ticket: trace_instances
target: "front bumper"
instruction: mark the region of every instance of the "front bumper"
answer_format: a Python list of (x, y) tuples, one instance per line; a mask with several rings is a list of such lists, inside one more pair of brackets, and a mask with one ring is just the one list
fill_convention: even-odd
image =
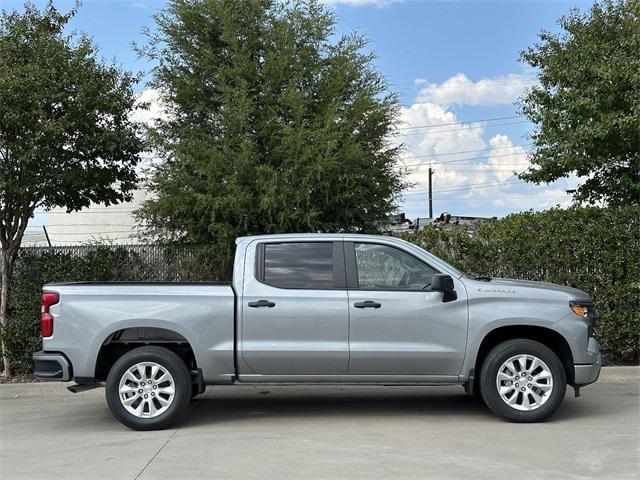
[(602, 355), (600, 352), (600, 345), (594, 337), (588, 339), (589, 341), (587, 347), (587, 356), (589, 363), (581, 363), (574, 366), (574, 385), (577, 387), (582, 387), (596, 381), (600, 375), (600, 370), (602, 367)]
[(72, 379), (73, 375), (71, 363), (64, 354), (55, 352), (48, 352), (40, 351), (33, 354), (34, 366), (34, 374), (39, 380), (60, 381), (68, 381)]
[(574, 382), (575, 386), (579, 387), (587, 385), (595, 382), (598, 378), (601, 370), (602, 358), (600, 352), (598, 352), (597, 359), (596, 363), (590, 364), (582, 364), (574, 366), (575, 370)]

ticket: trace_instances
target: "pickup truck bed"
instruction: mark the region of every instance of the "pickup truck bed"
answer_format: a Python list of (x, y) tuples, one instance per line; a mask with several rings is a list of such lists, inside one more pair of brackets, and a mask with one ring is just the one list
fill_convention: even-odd
[[(79, 282), (47, 285), (46, 290), (55, 290), (60, 296), (61, 302), (52, 308), (52, 313), (65, 319), (55, 323), (55, 335), (47, 339), (47, 350), (64, 352), (73, 368), (72, 377), (93, 381), (96, 376), (96, 365), (101, 347), (105, 344), (130, 344), (188, 343), (196, 363), (203, 373), (205, 383), (230, 382), (234, 375), (234, 331), (235, 295), (231, 283), (101, 283)], [(118, 333), (125, 336), (114, 337)]]

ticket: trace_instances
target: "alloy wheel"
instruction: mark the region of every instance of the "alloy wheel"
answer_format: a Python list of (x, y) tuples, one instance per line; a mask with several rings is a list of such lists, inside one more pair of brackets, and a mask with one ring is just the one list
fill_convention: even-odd
[(172, 404), (175, 394), (175, 384), (172, 376), (166, 368), (156, 362), (140, 362), (127, 369), (122, 376), (119, 383), (119, 396), (122, 406), (131, 414), (139, 418), (154, 418), (164, 413)]
[(509, 406), (520, 411), (532, 411), (544, 405), (550, 397), (553, 390), (553, 377), (550, 369), (544, 361), (534, 355), (526, 354), (519, 354), (508, 359), (499, 367), (496, 379), (496, 386), (501, 399)]

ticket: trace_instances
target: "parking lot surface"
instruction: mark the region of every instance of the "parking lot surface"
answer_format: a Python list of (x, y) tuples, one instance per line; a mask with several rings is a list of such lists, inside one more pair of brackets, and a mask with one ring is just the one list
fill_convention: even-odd
[(232, 386), (210, 388), (193, 401), (188, 419), (176, 429), (154, 432), (135, 432), (119, 424), (107, 410), (103, 388), (72, 395), (59, 383), (8, 384), (0, 386), (0, 477), (4, 479), (166, 479), (231, 478), (253, 479), (344, 478), (453, 478), (638, 479), (640, 470), (640, 367), (610, 367), (603, 369), (599, 382), (583, 389), (581, 398), (574, 398), (570, 387), (562, 407), (549, 421), (539, 424), (509, 424), (497, 418), (486, 409), (480, 399), (464, 395), (462, 387)]

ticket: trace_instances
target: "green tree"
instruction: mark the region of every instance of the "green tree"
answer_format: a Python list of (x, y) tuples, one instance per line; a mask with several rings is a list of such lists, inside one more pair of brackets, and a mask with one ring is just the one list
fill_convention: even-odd
[(544, 31), (539, 34), (540, 42), (522, 53), (522, 60), (540, 71), (539, 82), (522, 100), (522, 111), (537, 127), (533, 135), (532, 167), (519, 177), (536, 183), (549, 182), (573, 174), (583, 177), (583, 181), (574, 192), (574, 200), (592, 203), (603, 200), (610, 205), (640, 204), (640, 2), (636, 0), (607, 0), (602, 3), (596, 3), (585, 15), (576, 10), (558, 21), (564, 32), (559, 35)]
[(0, 316), (2, 331), (4, 376), (11, 375), (11, 364), (5, 353), (9, 283), (14, 261), (28, 223), (36, 208), (66, 207), (70, 211), (81, 209), (93, 202), (108, 205), (128, 200), (137, 180), (135, 170), (143, 146), (138, 125), (132, 122), (129, 116), (135, 106), (136, 99), (132, 89), (135, 79), (115, 66), (101, 63), (97, 58), (96, 49), (87, 37), (67, 36), (62, 32), (77, 9), (63, 15), (50, 4), (42, 11), (27, 3), (22, 11), (3, 12), (0, 18), (0, 252), (1, 293)]
[(151, 234), (165, 239), (216, 243), (221, 259), (228, 259), (236, 236), (255, 233), (375, 230), (395, 208), (395, 201), (404, 184), (401, 175), (394, 167), (399, 149), (388, 142), (398, 110), (397, 95), (386, 93), (386, 83), (372, 65), (372, 54), (362, 53), (367, 41), (355, 34), (334, 38), (335, 17), (318, 1), (284, 3), (270, 0), (175, 0), (156, 18), (157, 28), (144, 51), (157, 64), (151, 85), (160, 91), (168, 118), (157, 123), (151, 134), (162, 160), (150, 177), (149, 188), (154, 195), (139, 212)]

